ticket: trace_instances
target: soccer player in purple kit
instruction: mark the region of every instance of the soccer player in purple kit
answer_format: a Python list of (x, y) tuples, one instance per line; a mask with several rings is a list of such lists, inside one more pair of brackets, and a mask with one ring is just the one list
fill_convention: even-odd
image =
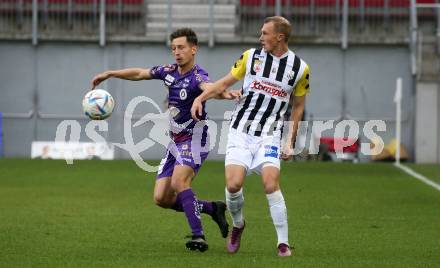
[[(201, 221), (200, 213), (208, 213), (218, 225), (223, 237), (227, 237), (228, 231), (228, 224), (225, 217), (226, 204), (221, 201), (214, 201), (198, 200), (191, 187), (191, 183), (208, 154), (203, 148), (209, 143), (208, 126), (198, 124), (192, 119), (190, 111), (194, 99), (202, 93), (200, 86), (209, 81), (208, 73), (195, 63), (195, 55), (197, 51), (198, 40), (194, 31), (188, 28), (183, 28), (177, 30), (170, 35), (172, 53), (175, 59), (175, 64), (153, 67), (149, 69), (133, 68), (104, 72), (95, 76), (92, 82), (93, 89), (103, 81), (111, 77), (129, 80), (143, 80), (158, 79), (162, 80), (168, 89), (168, 106), (170, 113), (171, 134), (172, 140), (167, 149), (166, 155), (159, 166), (154, 192), (154, 200), (157, 205), (164, 208), (170, 208), (179, 212), (184, 212), (193, 233), (186, 243), (186, 247), (191, 250), (198, 250), (202, 252), (208, 249), (208, 245), (205, 239)], [(226, 92), (216, 97), (223, 99), (236, 99), (234, 92)], [(200, 120), (208, 119), (204, 108)]]

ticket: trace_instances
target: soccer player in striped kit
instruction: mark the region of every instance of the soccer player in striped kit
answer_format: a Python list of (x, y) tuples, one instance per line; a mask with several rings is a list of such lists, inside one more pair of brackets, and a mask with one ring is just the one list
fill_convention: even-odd
[[(283, 195), (280, 189), (280, 159), (287, 160), (292, 157), (298, 125), (304, 111), (305, 97), (309, 89), (309, 66), (292, 51), (288, 47), (288, 41), (291, 31), (291, 26), (288, 20), (279, 16), (265, 18), (260, 37), (261, 49), (250, 49), (244, 52), (234, 65), (229, 74), (214, 83), (205, 83), (201, 88), (204, 92), (194, 100), (191, 111), (194, 119), (202, 114), (202, 103), (224, 92), (239, 80), (244, 79), (241, 98), (233, 113), (230, 125), (225, 162), (226, 189), (225, 190), (227, 207), (232, 218), (233, 229), (227, 241), (227, 250), (231, 253), (235, 253), (239, 250), (241, 238), (245, 225), (242, 210), (244, 199), (242, 189), (246, 175), (255, 172), (261, 175), (273, 222), (277, 233), (278, 241), (277, 248), (279, 256), (291, 256), (291, 249), (288, 239), (287, 211)], [(285, 144), (281, 147), (282, 130), (284, 123), (284, 116), (289, 105), (289, 100), (293, 102), (293, 111), (289, 120), (294, 122), (289, 127)]]
[[(170, 208), (179, 212), (184, 212), (193, 233), (186, 243), (186, 247), (191, 250), (206, 251), (208, 247), (202, 227), (200, 213), (208, 213), (218, 225), (224, 238), (228, 233), (228, 224), (225, 218), (226, 204), (221, 201), (209, 201), (197, 199), (191, 187), (191, 183), (208, 155), (201, 147), (206, 147), (209, 142), (208, 127), (205, 123), (200, 126), (191, 118), (190, 110), (194, 99), (202, 93), (200, 86), (209, 81), (207, 72), (194, 62), (198, 43), (196, 34), (189, 27), (176, 30), (170, 36), (172, 52), (177, 63), (163, 66), (156, 66), (148, 69), (134, 68), (112, 71), (107, 71), (93, 77), (92, 86), (94, 88), (103, 81), (111, 77), (129, 80), (143, 80), (158, 79), (163, 81), (168, 90), (168, 107), (170, 111), (170, 122), (172, 142), (168, 146), (166, 154), (159, 167), (154, 192), (154, 200), (159, 207)], [(236, 96), (228, 92), (224, 92), (215, 97), (232, 99)], [(208, 118), (203, 104), (201, 116), (203, 120)]]

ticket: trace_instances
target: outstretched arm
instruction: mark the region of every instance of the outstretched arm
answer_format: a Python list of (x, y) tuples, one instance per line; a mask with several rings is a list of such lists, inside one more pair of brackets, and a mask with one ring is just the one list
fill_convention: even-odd
[(128, 80), (138, 81), (139, 80), (148, 80), (152, 78), (150, 71), (150, 69), (134, 68), (126, 68), (128, 69), (114, 70), (109, 70), (99, 74), (94, 77), (92, 81), (92, 90), (102, 82), (109, 78), (113, 77)]
[(200, 85), (200, 87), (203, 91), (203, 93), (197, 98), (202, 102), (203, 102), (216, 97), (224, 93), (227, 89), (238, 81), (232, 74), (228, 73), (227, 75), (213, 83), (204, 83)]
[(194, 100), (191, 110), (191, 113), (194, 120), (198, 120), (198, 117), (202, 115), (203, 106), (202, 103), (210, 99), (214, 98), (218, 98), (222, 99), (224, 98), (229, 99), (225, 93), (226, 89), (227, 89), (238, 81), (233, 75), (229, 73), (227, 75), (213, 83), (204, 83), (200, 84), (200, 87), (204, 92)]
[(225, 91), (221, 94), (216, 96), (215, 99), (235, 100), (239, 101), (242, 95), (242, 90), (240, 89), (236, 90), (231, 90)]

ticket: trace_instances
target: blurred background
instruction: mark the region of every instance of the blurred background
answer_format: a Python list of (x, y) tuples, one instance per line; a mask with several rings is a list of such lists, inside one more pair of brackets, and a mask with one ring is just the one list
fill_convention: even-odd
[[(359, 124), (359, 142), (370, 143), (361, 129), (367, 120), (385, 120), (386, 131), (376, 131), (387, 146), (395, 139), (396, 113), (394, 99), (397, 78), (402, 78), (402, 144), (408, 160), (420, 163), (440, 163), (440, 110), (438, 106), (440, 99), (440, 9), (439, 0), (195, 0), (0, 0), (0, 154), (4, 157), (31, 158), (32, 142), (54, 142), (57, 126), (64, 120), (77, 120), (81, 126), (80, 142), (90, 142), (84, 131), (89, 119), (82, 114), (81, 99), (90, 87), (92, 76), (105, 70), (132, 67), (148, 67), (174, 62), (169, 47), (168, 36), (173, 30), (182, 27), (193, 27), (202, 42), (196, 61), (209, 72), (211, 79), (215, 80), (225, 75), (243, 51), (251, 47), (258, 47), (259, 31), (266, 16), (281, 15), (289, 19), (293, 27), (293, 34), (289, 47), (308, 63), (311, 69), (311, 92), (307, 99), (305, 121), (309, 122), (308, 128), (303, 132), (306, 148), (314, 138), (311, 128), (315, 120), (335, 120), (333, 127), (342, 120), (356, 120)], [(98, 132), (110, 143), (124, 143), (124, 113), (127, 105), (134, 96), (145, 95), (161, 105), (166, 97), (165, 88), (160, 81), (135, 82), (110, 79), (101, 86), (113, 95), (117, 104), (113, 116), (108, 120), (109, 130)], [(233, 109), (234, 102), (212, 101), (207, 104), (211, 119), (219, 123), (218, 134), (225, 112)], [(132, 129), (135, 143), (147, 137), (152, 126), (152, 122)], [(146, 159), (159, 159), (165, 148), (158, 144), (140, 154)], [(147, 113), (158, 113), (154, 107), (143, 104), (136, 108), (134, 121)], [(115, 147), (111, 158), (130, 158), (126, 151)], [(224, 159), (218, 144), (210, 155), (211, 159)], [(357, 162), (371, 161), (370, 157), (358, 154), (359, 148), (353, 148)], [(325, 131), (323, 136), (334, 137), (334, 128)], [(41, 155), (45, 149), (40, 145)]]

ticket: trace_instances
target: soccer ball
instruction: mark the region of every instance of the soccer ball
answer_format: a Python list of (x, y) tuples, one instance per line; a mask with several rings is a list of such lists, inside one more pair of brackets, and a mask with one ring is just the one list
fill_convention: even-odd
[(96, 90), (89, 91), (84, 97), (82, 102), (83, 110), (86, 116), (93, 120), (102, 120), (108, 118), (112, 114), (114, 107), (115, 103), (112, 96), (105, 90), (101, 89), (94, 89)]

